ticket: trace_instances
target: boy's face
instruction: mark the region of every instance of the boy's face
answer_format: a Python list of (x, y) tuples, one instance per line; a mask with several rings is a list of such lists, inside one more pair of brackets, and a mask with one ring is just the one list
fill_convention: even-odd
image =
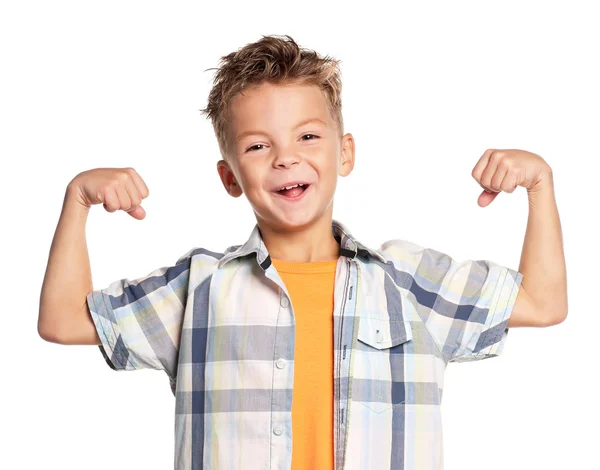
[[(339, 137), (337, 126), (330, 114), (324, 94), (317, 86), (286, 83), (281, 85), (263, 83), (235, 96), (230, 103), (230, 119), (228, 131), (229, 151), (227, 161), (221, 159), (216, 166), (226, 189), (231, 196), (236, 197), (245, 194), (255, 213), (258, 223), (263, 222), (274, 228), (285, 228), (306, 226), (324, 216), (331, 218), (338, 175), (347, 176), (354, 166), (354, 142), (350, 133)], [(291, 181), (298, 181), (310, 183), (299, 201), (290, 201), (276, 193), (276, 189)]]

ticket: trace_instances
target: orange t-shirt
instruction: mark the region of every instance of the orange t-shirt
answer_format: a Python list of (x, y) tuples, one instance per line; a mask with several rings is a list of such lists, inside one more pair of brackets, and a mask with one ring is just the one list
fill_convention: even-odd
[(333, 327), (334, 285), (337, 260), (308, 263), (291, 262), (272, 259), (273, 264), (286, 286), (291, 298), (295, 320), (294, 377), (292, 408), (292, 470), (333, 469), (334, 465), (333, 414)]

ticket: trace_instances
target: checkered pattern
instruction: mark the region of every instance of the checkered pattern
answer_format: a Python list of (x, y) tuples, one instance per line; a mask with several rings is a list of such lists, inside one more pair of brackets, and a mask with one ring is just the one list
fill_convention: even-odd
[[(88, 305), (102, 343), (99, 347), (108, 364), (115, 370), (156, 369), (166, 372), (176, 401), (174, 469), (290, 469), (292, 451), (292, 407), (295, 327), (292, 300), (270, 258), (257, 224), (246, 242), (217, 253), (203, 248), (191, 249), (172, 266), (161, 268), (138, 280), (121, 279), (88, 294)], [(507, 324), (522, 281), (522, 273), (489, 261), (473, 260), (457, 261), (443, 253), (403, 240), (389, 240), (376, 251), (357, 241), (340, 221), (332, 220), (332, 233), (340, 244), (334, 291), (334, 469), (439, 470), (443, 468), (441, 414), (444, 372), (448, 363), (479, 360), (500, 355), (508, 334)]]

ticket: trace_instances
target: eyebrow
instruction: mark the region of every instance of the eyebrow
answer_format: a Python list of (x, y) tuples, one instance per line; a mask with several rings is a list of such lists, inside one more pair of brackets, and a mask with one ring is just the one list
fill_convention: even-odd
[[(293, 129), (294, 130), (307, 124), (314, 122), (318, 122), (324, 125), (328, 125), (322, 119), (318, 118), (309, 118), (297, 124)], [(262, 134), (266, 134), (266, 132), (264, 132), (257, 130), (249, 130), (251, 131), (246, 131), (242, 133), (237, 136), (236, 141), (238, 141), (245, 137), (249, 135)]]

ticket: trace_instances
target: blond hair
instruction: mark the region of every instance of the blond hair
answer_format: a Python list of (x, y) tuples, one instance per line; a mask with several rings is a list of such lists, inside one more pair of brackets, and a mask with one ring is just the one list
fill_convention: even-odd
[(228, 152), (227, 119), (230, 100), (243, 89), (263, 83), (281, 84), (285, 82), (317, 85), (325, 95), (331, 115), (338, 127), (338, 131), (343, 135), (343, 125), (341, 95), (342, 84), (339, 66), (340, 61), (328, 56), (323, 57), (313, 50), (302, 48), (288, 35), (280, 36), (274, 35), (262, 36), (262, 38), (220, 58), (219, 67), (206, 70), (217, 70), (213, 80), (213, 86), (209, 94), (207, 107), (199, 110), (211, 120), (223, 159), (227, 159)]

